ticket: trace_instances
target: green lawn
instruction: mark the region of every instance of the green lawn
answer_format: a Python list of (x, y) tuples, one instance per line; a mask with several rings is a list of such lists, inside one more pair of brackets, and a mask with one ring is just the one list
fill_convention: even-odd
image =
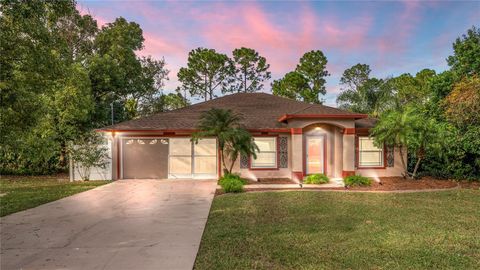
[(4, 216), (10, 214), (33, 207), (81, 192), (103, 185), (112, 181), (99, 181), (77, 182), (60, 181), (55, 179), (47, 178), (32, 178), (27, 177), (23, 178), (4, 178), (0, 179), (0, 216)]
[(287, 192), (249, 193), (217, 196), (214, 200), (195, 265), (195, 269), (480, 269), (480, 190), (457, 190), (451, 191), (402, 194), (346, 193), (322, 192)]

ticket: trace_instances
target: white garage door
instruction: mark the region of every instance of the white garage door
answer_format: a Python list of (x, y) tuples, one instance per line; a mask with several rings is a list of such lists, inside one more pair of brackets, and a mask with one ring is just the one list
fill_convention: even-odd
[(189, 138), (171, 138), (169, 145), (169, 171), (168, 178), (184, 178), (207, 179), (217, 178), (217, 146), (216, 139), (202, 139), (196, 144), (192, 143)]

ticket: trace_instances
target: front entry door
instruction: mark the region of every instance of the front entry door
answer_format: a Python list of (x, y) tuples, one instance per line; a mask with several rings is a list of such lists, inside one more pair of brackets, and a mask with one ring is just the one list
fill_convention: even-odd
[(308, 136), (306, 139), (306, 173), (311, 174), (324, 173), (324, 153), (325, 149), (324, 148), (325, 144), (324, 141), (325, 139), (323, 135), (319, 136)]

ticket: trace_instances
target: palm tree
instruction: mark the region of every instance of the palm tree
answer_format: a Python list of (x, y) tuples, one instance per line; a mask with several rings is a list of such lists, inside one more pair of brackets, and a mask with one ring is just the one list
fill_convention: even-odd
[(397, 147), (401, 158), (402, 165), (404, 169), (404, 177), (407, 177), (409, 175), (407, 166), (405, 162), (404, 155), (405, 148), (407, 144), (407, 138), (410, 129), (409, 122), (411, 114), (411, 110), (407, 110), (403, 112), (399, 111), (393, 111), (385, 113), (377, 124), (373, 129), (371, 134), (374, 138), (376, 143), (380, 146), (384, 144)]
[[(240, 154), (245, 155), (252, 155), (256, 158), (255, 152), (258, 148), (255, 144), (251, 135), (242, 125), (242, 116), (229, 109), (221, 109), (213, 108), (201, 114), (199, 125), (197, 127), (199, 131), (194, 133), (191, 140), (197, 143), (199, 139), (207, 137), (216, 137), (220, 151), (224, 173), (231, 173), (235, 162)], [(230, 159), (230, 166), (227, 167), (225, 155)]]
[[(438, 123), (433, 118), (429, 118), (415, 106), (408, 106), (400, 111), (393, 111), (385, 113), (380, 119), (379, 123), (373, 128), (372, 135), (375, 139), (375, 142), (380, 146), (384, 144), (394, 146), (398, 148), (404, 170), (404, 177), (415, 178), (421, 162), (426, 156), (426, 152), (439, 152), (443, 146), (442, 142), (445, 135), (446, 127)], [(409, 173), (404, 157), (404, 152), (408, 146), (408, 151), (412, 153), (416, 159), (413, 173)]]

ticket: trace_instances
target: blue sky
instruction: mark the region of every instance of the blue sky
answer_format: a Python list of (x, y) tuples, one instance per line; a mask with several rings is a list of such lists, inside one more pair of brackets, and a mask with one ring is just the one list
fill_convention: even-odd
[[(415, 73), (424, 68), (430, 68), (440, 72), (448, 68), (445, 58), (452, 53), (452, 44), (455, 39), (466, 32), (472, 26), (480, 26), (480, 1), (319, 1), (315, 2), (295, 1), (195, 1), (79, 1), (77, 5), (82, 14), (88, 13), (95, 17), (100, 25), (104, 25), (121, 16), (128, 20), (139, 23), (144, 32), (145, 47), (138, 55), (149, 55), (166, 60), (170, 78), (165, 87), (166, 92), (171, 92), (179, 85), (176, 75), (180, 67), (186, 66), (188, 51), (198, 47), (213, 48), (230, 56), (233, 49), (244, 46), (255, 49), (270, 62), (273, 80), (280, 78), (286, 73), (294, 69), (300, 57), (306, 52), (312, 50), (322, 50), (329, 61), (327, 68), (331, 74), (327, 80), (326, 105), (336, 105), (335, 100), (340, 90), (339, 80), (344, 70), (357, 63), (369, 64), (372, 70), (372, 75), (380, 78), (407, 73)], [(265, 92), (270, 92), (270, 81), (265, 86)]]

